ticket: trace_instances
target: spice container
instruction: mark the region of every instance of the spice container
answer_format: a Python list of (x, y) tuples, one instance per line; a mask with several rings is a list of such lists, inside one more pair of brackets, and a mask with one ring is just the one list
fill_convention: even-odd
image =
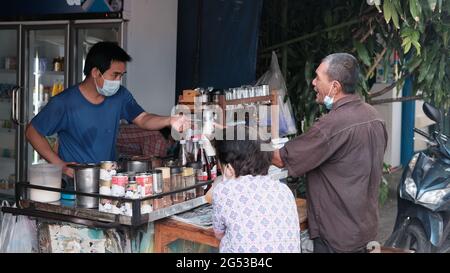
[(153, 211), (153, 206), (152, 201), (154, 200), (144, 200), (146, 201), (142, 201), (141, 206), (141, 214), (145, 214), (149, 213)]
[(159, 194), (163, 192), (163, 183), (164, 183), (163, 179), (162, 170), (157, 169), (153, 171), (152, 170), (153, 182), (153, 193), (155, 194)]
[[(112, 176), (117, 174), (117, 163), (114, 161), (101, 161), (100, 169), (99, 192), (102, 195), (112, 195)], [(101, 198), (99, 204), (99, 211), (106, 212), (112, 212), (112, 200), (103, 198)]]
[[(178, 190), (184, 188), (183, 181), (182, 173), (182, 169), (179, 167), (173, 167), (170, 169), (171, 179), (171, 191)], [(184, 191), (172, 194), (172, 199), (173, 203), (179, 203), (184, 201), (185, 199), (185, 193)]]
[[(192, 162), (187, 165), (193, 169), (193, 174), (195, 178), (195, 183), (204, 182), (203, 179), (203, 173), (202, 164), (199, 162)], [(204, 195), (204, 188), (202, 187), (198, 187), (194, 190), (196, 190), (196, 196), (199, 197)]]
[[(184, 167), (183, 170), (182, 174), (184, 182), (183, 182), (185, 187), (195, 186), (195, 178), (194, 174), (193, 169), (192, 167)], [(185, 199), (188, 200), (192, 199), (196, 197), (196, 189), (194, 188), (185, 192)]]
[[(158, 170), (162, 171), (163, 185), (163, 192), (169, 192), (171, 189), (170, 172), (170, 168), (168, 167), (161, 167), (155, 169)], [(157, 207), (167, 207), (172, 205), (172, 199), (170, 195), (165, 195), (160, 202), (158, 201), (160, 205), (160, 206)], [(155, 204), (156, 200), (156, 198), (154, 201)], [(155, 207), (154, 205), (154, 209), (156, 209)]]
[[(111, 196), (112, 194), (111, 188), (112, 184), (112, 180), (100, 180), (99, 183), (99, 194)], [(112, 208), (112, 200), (110, 199), (101, 198), (99, 204), (99, 211), (106, 212), (111, 212)]]
[(153, 194), (153, 174), (154, 173), (151, 172), (147, 173), (140, 173), (136, 174), (136, 181), (138, 189), (139, 195), (139, 197), (143, 197), (148, 196)]
[(111, 194), (113, 196), (121, 197), (125, 196), (125, 192), (126, 186), (128, 183), (128, 177), (126, 174), (122, 173), (118, 173), (117, 175), (113, 175), (112, 177), (112, 181)]
[(126, 187), (126, 191), (125, 196), (126, 198), (137, 199), (139, 198), (138, 186), (135, 180), (130, 180), (127, 185)]

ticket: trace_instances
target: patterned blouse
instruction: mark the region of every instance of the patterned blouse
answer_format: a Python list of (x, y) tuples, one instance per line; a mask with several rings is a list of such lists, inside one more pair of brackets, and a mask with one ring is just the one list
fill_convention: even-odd
[(235, 179), (224, 181), (215, 187), (213, 193), (213, 227), (216, 232), (225, 232), (220, 244), (220, 253), (263, 253), (300, 252), (300, 230), (296, 204), (294, 197), (291, 191), (286, 185), (267, 176), (255, 176), (247, 175)]

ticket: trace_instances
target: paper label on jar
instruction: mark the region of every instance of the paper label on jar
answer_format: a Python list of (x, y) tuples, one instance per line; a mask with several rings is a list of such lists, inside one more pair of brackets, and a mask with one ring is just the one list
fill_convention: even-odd
[(100, 179), (103, 180), (112, 180), (112, 176), (117, 174), (116, 170), (112, 170), (100, 169)]
[(99, 193), (102, 195), (111, 195), (112, 191), (110, 187), (100, 187), (99, 189)]
[(217, 176), (217, 166), (213, 166), (213, 168), (211, 170), (211, 179), (214, 180)]
[(113, 184), (111, 190), (111, 194), (112, 196), (121, 197), (125, 196), (125, 187), (119, 185)]
[(207, 172), (200, 172), (202, 173), (198, 173), (197, 178), (197, 180), (202, 181), (206, 181), (208, 180), (208, 176)]

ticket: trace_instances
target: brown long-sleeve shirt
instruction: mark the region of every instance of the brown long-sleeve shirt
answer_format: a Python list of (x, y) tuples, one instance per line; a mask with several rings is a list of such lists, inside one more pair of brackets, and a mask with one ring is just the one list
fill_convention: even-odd
[(349, 95), (334, 103), (332, 110), (313, 124), (309, 131), (288, 142), (280, 151), (280, 155), (288, 170), (290, 175), (295, 176), (307, 175), (308, 223), (311, 238), (319, 237), (327, 241), (331, 247), (338, 251), (347, 252), (362, 248), (370, 241), (375, 240), (378, 226), (378, 191), (381, 180), (384, 154), (387, 143), (387, 134), (384, 123), (375, 109), (361, 100), (358, 95)]

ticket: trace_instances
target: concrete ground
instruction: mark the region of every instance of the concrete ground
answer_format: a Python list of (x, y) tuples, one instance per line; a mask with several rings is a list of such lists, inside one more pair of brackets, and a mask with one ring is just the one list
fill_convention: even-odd
[(377, 241), (384, 245), (385, 242), (391, 234), (395, 223), (397, 212), (397, 188), (401, 178), (402, 169), (398, 169), (392, 173), (384, 176), (388, 182), (389, 190), (387, 199), (384, 204), (380, 207), (379, 214), (380, 217), (379, 222)]

